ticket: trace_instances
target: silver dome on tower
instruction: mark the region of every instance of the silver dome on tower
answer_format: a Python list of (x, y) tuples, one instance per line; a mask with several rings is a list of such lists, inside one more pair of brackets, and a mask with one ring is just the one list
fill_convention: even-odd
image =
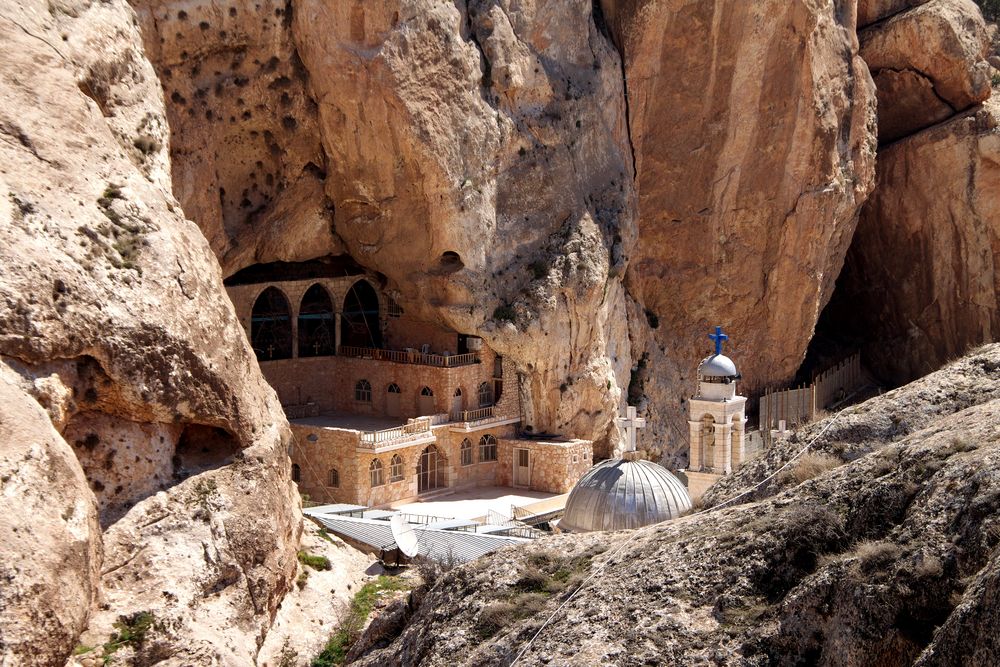
[(661, 465), (645, 460), (610, 459), (598, 464), (582, 477), (570, 493), (563, 518), (557, 523), (560, 530), (574, 532), (605, 531), (637, 528), (676, 518), (693, 507), (687, 490), (679, 480)]

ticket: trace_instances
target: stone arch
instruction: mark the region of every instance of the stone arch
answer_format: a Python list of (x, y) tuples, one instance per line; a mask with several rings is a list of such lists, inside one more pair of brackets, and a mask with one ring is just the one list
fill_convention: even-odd
[(370, 482), (370, 486), (374, 488), (384, 484), (383, 466), (380, 460), (376, 458), (371, 461), (369, 466)]
[(335, 332), (333, 302), (327, 289), (317, 282), (307, 289), (301, 301), (298, 316), (298, 357), (330, 356), (336, 353), (335, 346)]
[(489, 382), (482, 382), (478, 388), (478, 403), (480, 408), (487, 407), (494, 404), (494, 400), (493, 389)]
[(291, 312), (288, 299), (280, 289), (270, 286), (263, 290), (254, 301), (251, 314), (251, 344), (259, 361), (265, 361), (291, 358), (293, 353), (292, 348), (292, 325)]
[(418, 460), (417, 470), (418, 488), (418, 493), (421, 493), (446, 486), (445, 473), (444, 469), (446, 462), (436, 445), (430, 444), (422, 451)]
[(462, 466), (470, 466), (474, 463), (472, 442), (466, 437), (462, 442), (460, 448), (460, 462)]
[(372, 400), (371, 385), (367, 379), (359, 379), (355, 386), (355, 401), (362, 402), (366, 402), (370, 403)]
[(391, 457), (390, 464), (389, 482), (395, 482), (400, 481), (404, 478), (403, 469), (403, 459), (399, 454), (395, 454)]
[(342, 324), (342, 345), (366, 348), (382, 348), (382, 331), (380, 317), (380, 304), (378, 294), (375, 288), (366, 279), (360, 279), (349, 288), (345, 296), (341, 318)]
[(489, 462), (497, 460), (497, 438), (491, 434), (487, 433), (480, 438), (479, 447), (479, 462)]

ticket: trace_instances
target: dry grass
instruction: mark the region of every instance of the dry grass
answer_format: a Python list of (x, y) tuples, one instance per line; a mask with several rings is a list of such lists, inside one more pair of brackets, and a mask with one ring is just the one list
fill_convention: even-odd
[(807, 452), (799, 458), (794, 468), (789, 471), (786, 476), (786, 480), (799, 484), (818, 476), (823, 473), (838, 467), (842, 464), (841, 460), (828, 454), (822, 453)]

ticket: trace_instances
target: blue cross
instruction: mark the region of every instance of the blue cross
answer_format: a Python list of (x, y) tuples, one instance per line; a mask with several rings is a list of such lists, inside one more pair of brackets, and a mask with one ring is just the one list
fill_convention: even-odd
[(723, 341), (728, 340), (729, 336), (723, 333), (721, 326), (715, 326), (715, 333), (707, 335), (707, 336), (715, 341), (715, 355), (721, 355)]

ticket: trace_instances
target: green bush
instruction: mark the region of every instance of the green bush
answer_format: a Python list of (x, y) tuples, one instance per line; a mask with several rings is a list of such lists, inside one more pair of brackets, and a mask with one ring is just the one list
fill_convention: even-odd
[(346, 616), (341, 621), (339, 626), (333, 633), (322, 651), (311, 663), (311, 667), (330, 667), (343, 664), (351, 645), (356, 641), (370, 614), (379, 595), (386, 591), (409, 590), (409, 585), (398, 577), (380, 575), (377, 579), (368, 583), (359, 590), (350, 603)]
[(331, 570), (332, 566), (328, 558), (324, 556), (312, 555), (305, 551), (298, 551), (297, 555), (299, 562), (316, 570)]
[(137, 646), (142, 644), (148, 632), (152, 627), (155, 621), (154, 613), (147, 611), (142, 611), (128, 616), (122, 616), (112, 624), (116, 631), (111, 636), (109, 642), (105, 643), (103, 647), (105, 656), (109, 656), (123, 646), (129, 645)]

